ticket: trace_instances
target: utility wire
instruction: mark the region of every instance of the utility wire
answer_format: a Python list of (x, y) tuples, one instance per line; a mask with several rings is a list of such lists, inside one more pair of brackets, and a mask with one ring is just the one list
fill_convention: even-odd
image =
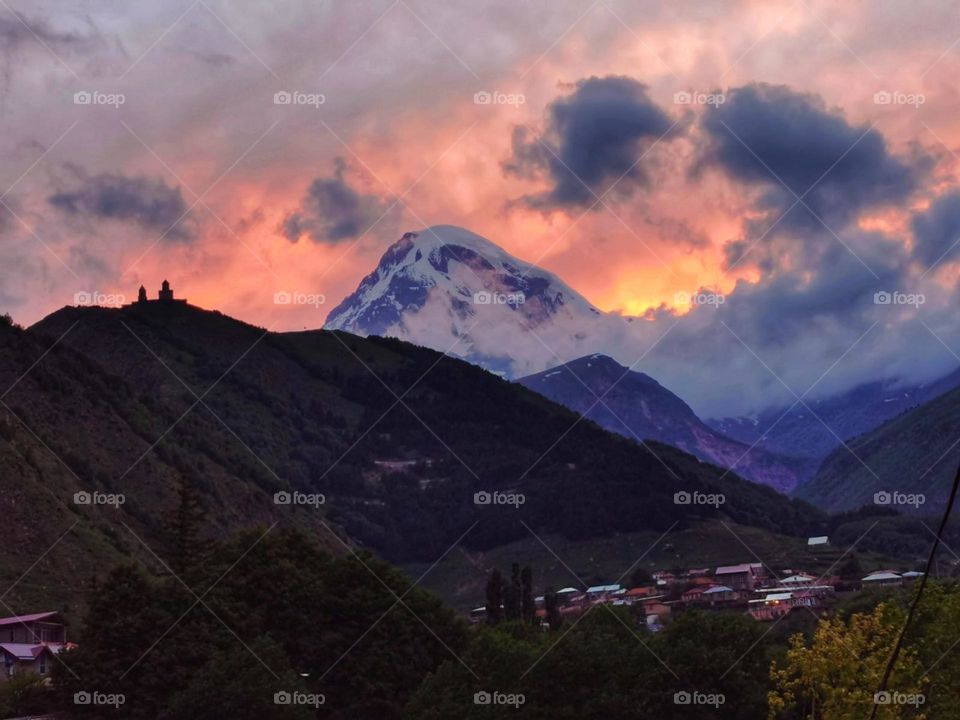
[[(928, 557), (924, 573), (920, 581), (918, 588), (887, 664), (876, 694), (885, 692), (894, 667), (899, 655), (902, 645), (926, 586), (927, 580), (948, 521), (960, 486), (960, 467), (958, 467), (949, 498)], [(875, 720), (880, 706), (875, 702), (868, 720)]]

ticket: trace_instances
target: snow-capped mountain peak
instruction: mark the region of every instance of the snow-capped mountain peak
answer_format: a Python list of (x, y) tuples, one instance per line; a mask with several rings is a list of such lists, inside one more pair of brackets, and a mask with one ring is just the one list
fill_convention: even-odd
[[(603, 314), (552, 273), (514, 257), (490, 241), (463, 228), (444, 224), (405, 234), (384, 253), (376, 269), (362, 280), (359, 287), (328, 314), (325, 327), (365, 335), (393, 336), (460, 356), (507, 376), (518, 376), (559, 362), (555, 353), (568, 352), (572, 344), (586, 346), (585, 331)], [(531, 332), (539, 337), (541, 347), (531, 352)], [(516, 341), (517, 353), (511, 353), (511, 340)]]

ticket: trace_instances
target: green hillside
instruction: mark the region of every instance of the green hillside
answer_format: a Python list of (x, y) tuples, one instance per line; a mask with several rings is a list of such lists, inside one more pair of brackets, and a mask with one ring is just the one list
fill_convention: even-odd
[[(403, 342), (328, 332), (269, 333), (225, 316), (186, 305), (154, 303), (125, 309), (64, 308), (27, 330), (0, 327), (0, 386), (7, 389), (0, 411), (3, 504), (15, 522), (0, 529), (0, 567), (11, 582), (64, 534), (7, 598), (26, 603), (53, 597), (66, 599), (120, 558), (132, 555), (161, 570), (154, 553), (169, 562), (170, 517), (176, 507), (178, 482), (197, 493), (205, 515), (203, 532), (215, 538), (256, 523), (294, 525), (320, 535), (331, 547), (342, 548), (328, 528), (396, 563), (433, 562), (463, 535), (461, 547), (473, 553), (529, 538), (531, 530), (579, 541), (638, 531), (662, 532), (675, 523), (682, 529), (712, 517), (799, 536), (823, 526), (823, 518), (809, 506), (747, 482), (667, 446), (653, 445), (653, 452), (607, 432), (534, 393), (470, 365)], [(523, 506), (476, 506), (473, 495), (482, 489), (523, 493)], [(120, 508), (74, 505), (74, 492), (124, 493), (126, 501)], [(284, 489), (326, 496), (320, 507), (274, 505), (273, 494)], [(674, 492), (723, 493), (724, 505), (675, 505)]]
[(796, 491), (795, 495), (832, 512), (854, 509), (874, 502), (874, 494), (880, 492), (925, 495), (925, 502), (921, 505), (899, 504), (895, 508), (903, 513), (935, 515), (943, 509), (960, 458), (960, 389), (955, 389), (887, 422), (874, 430), (847, 442), (856, 457), (843, 447), (832, 452), (824, 461), (815, 477)]

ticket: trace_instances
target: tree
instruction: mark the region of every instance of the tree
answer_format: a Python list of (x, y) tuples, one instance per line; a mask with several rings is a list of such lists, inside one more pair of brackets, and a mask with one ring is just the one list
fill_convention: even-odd
[(83, 708), (84, 716), (122, 717), (126, 720), (156, 720), (162, 717), (206, 720), (215, 717), (297, 717), (295, 707), (279, 713), (272, 703), (274, 692), (297, 689), (326, 696), (320, 712), (331, 720), (359, 718), (395, 720), (416, 688), (448, 658), (463, 653), (469, 632), (464, 621), (395, 568), (366, 553), (332, 556), (301, 531), (257, 528), (215, 546), (194, 574), (202, 592), (203, 604), (174, 577), (152, 578), (134, 565), (115, 570), (87, 604), (82, 645), (59, 656), (70, 670), (54, 665), (54, 688), (60, 710), (75, 712), (73, 693), (85, 690), (126, 695), (120, 716), (103, 708)]
[(171, 551), (171, 562), (173, 570), (181, 576), (194, 568), (204, 555), (201, 537), (201, 529), (206, 518), (199, 495), (189, 480), (181, 474), (178, 478), (176, 489), (178, 503), (169, 520), (169, 543)]
[(550, 630), (555, 632), (561, 627), (563, 619), (559, 607), (557, 595), (552, 586), (548, 586), (544, 595), (544, 605), (546, 612), (546, 617)]
[[(904, 618), (903, 609), (881, 603), (871, 614), (853, 614), (849, 619), (828, 617), (821, 619), (810, 645), (805, 644), (802, 634), (793, 637), (784, 663), (774, 663), (770, 673), (775, 687), (769, 694), (769, 719), (858, 720), (868, 717), (875, 704), (875, 693)], [(914, 649), (904, 647), (890, 679), (889, 689), (904, 698), (920, 696), (924, 690), (923, 668)], [(878, 718), (885, 720), (916, 716), (915, 707), (906, 702), (885, 704), (879, 709)]]
[(536, 606), (533, 591), (533, 584), (532, 571), (529, 566), (525, 566), (521, 573), (520, 578), (522, 589), (522, 616), (524, 620), (532, 624), (536, 618)]
[(649, 571), (645, 568), (641, 566), (637, 566), (631, 574), (629, 581), (630, 587), (638, 587), (650, 584), (653, 579)]
[(522, 616), (522, 590), (520, 576), (520, 567), (518, 563), (512, 563), (511, 581), (506, 587), (504, 593), (504, 613), (506, 620), (519, 620)]
[(499, 569), (494, 568), (491, 572), (488, 578), (486, 588), (486, 618), (488, 623), (492, 625), (498, 624), (503, 619), (503, 596), (504, 592), (503, 583), (503, 579)]
[[(192, 677), (188, 686), (174, 697), (169, 705), (159, 716), (159, 720), (219, 720), (224, 717), (239, 720), (308, 720), (316, 716), (315, 708), (324, 704), (325, 698), (319, 693), (308, 693), (301, 678), (290, 668), (288, 659), (277, 644), (265, 638), (258, 638), (249, 644), (249, 653), (238, 647), (213, 652), (205, 665)], [(295, 701), (288, 704), (282, 701), (295, 696)]]
[(862, 566), (858, 558), (855, 554), (851, 554), (840, 566), (838, 570), (839, 575), (845, 579), (859, 579), (863, 577), (864, 573)]
[(5, 682), (0, 683), (0, 716), (5, 717), (23, 716), (48, 713), (54, 706), (52, 693), (46, 685), (43, 678), (34, 673), (19, 673)]

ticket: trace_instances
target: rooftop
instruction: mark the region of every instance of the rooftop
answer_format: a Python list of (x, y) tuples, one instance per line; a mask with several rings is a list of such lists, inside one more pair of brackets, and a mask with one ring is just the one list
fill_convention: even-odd
[(59, 613), (55, 611), (44, 612), (8, 617), (4, 618), (0, 618), (0, 626), (4, 626), (34, 622), (56, 618), (59, 622)]

